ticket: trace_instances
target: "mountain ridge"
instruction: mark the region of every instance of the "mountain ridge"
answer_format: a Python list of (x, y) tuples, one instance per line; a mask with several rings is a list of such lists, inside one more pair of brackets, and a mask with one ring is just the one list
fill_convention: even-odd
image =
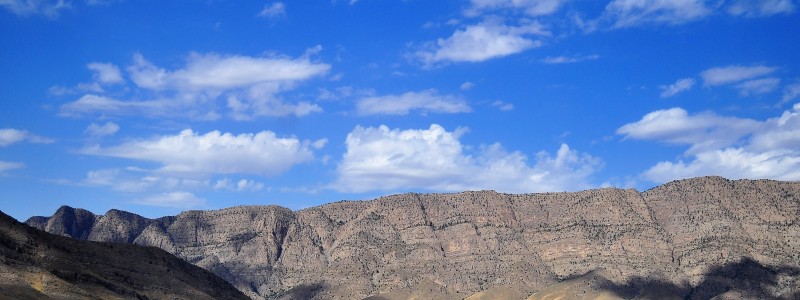
[[(318, 299), (364, 298), (371, 296), (411, 294), (418, 288), (452, 298), (464, 298), (476, 293), (507, 285), (516, 293), (530, 295), (543, 288), (603, 268), (608, 281), (623, 287), (632, 277), (646, 283), (650, 279), (700, 286), (707, 278), (707, 270), (749, 259), (761, 265), (796, 268), (800, 263), (800, 231), (798, 227), (800, 211), (800, 183), (768, 180), (729, 180), (719, 177), (702, 177), (671, 182), (642, 192), (630, 189), (607, 188), (583, 191), (528, 194), (508, 194), (491, 191), (473, 191), (443, 194), (408, 193), (385, 196), (367, 201), (341, 201), (295, 211), (278, 206), (240, 206), (210, 211), (192, 210), (170, 217), (149, 219), (133, 214), (94, 215), (95, 222), (73, 220), (65, 213), (28, 219), (30, 225), (59, 234), (81, 236), (88, 240), (119, 241), (159, 247), (219, 275), (253, 298), (284, 298), (302, 294)], [(789, 273), (774, 296), (778, 297), (797, 289), (797, 277)], [(58, 224), (85, 224), (75, 228)]]
[(245, 295), (220, 278), (207, 271), (190, 264), (158, 248), (116, 243), (81, 241), (44, 232), (23, 224), (0, 212), (0, 299), (208, 299), (246, 299)]

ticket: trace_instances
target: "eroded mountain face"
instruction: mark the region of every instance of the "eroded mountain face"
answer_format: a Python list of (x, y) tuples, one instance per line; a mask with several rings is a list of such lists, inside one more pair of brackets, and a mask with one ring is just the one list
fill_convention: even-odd
[[(369, 201), (337, 202), (295, 212), (278, 206), (245, 206), (213, 211), (188, 211), (173, 217), (151, 219), (115, 210), (98, 216), (84, 210), (62, 207), (52, 218), (32, 217), (27, 223), (42, 230), (79, 239), (120, 242), (159, 247), (224, 278), (253, 298), (301, 297), (323, 299), (354, 299), (372, 296), (376, 299), (396, 299), (428, 294), (429, 298), (459, 299), (481, 292), (501, 291), (510, 295), (529, 295), (560, 283), (577, 282), (578, 286), (627, 298), (668, 288), (678, 297), (702, 297), (718, 295), (748, 295), (754, 291), (788, 299), (800, 295), (800, 183), (771, 181), (727, 180), (716, 176), (672, 182), (641, 193), (634, 190), (602, 189), (579, 192), (512, 195), (488, 191), (447, 194), (399, 194)], [(762, 270), (761, 280), (742, 276), (739, 270)], [(585, 285), (594, 281), (577, 279), (600, 273), (604, 284)]]
[[(40, 231), (25, 225), (0, 212), (0, 299), (247, 299), (247, 297), (229, 283), (209, 272), (186, 262), (158, 248), (127, 244), (99, 243), (76, 240)], [(73, 220), (57, 226), (50, 226), (51, 230), (72, 233), (82, 237), (90, 237), (81, 225), (92, 224), (94, 217), (84, 211), (74, 210), (70, 212), (63, 211), (61, 215)]]

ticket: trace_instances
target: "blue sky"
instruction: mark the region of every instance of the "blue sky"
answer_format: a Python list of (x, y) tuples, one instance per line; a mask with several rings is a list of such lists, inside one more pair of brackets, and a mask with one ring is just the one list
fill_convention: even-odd
[(400, 192), (449, 192), (490, 189), (513, 193), (581, 190), (609, 186), (643, 190), (674, 179), (708, 175), (800, 181), (800, 21), (797, 1), (517, 0), (425, 1), (413, 0), (223, 1), (0, 0), (0, 185), (2, 210), (19, 219), (50, 214), (63, 204), (102, 213), (113, 207), (155, 218), (189, 209), (216, 209), (238, 205), (274, 204), (297, 209), (339, 200), (364, 199)]

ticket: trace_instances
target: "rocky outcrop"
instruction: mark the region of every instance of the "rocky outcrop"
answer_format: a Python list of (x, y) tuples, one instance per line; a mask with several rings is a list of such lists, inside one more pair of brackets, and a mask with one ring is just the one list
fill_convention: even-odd
[[(230, 284), (212, 273), (190, 264), (158, 248), (133, 245), (81, 241), (40, 231), (25, 225), (0, 212), (0, 299), (248, 299)], [(81, 226), (86, 224), (86, 215), (78, 210), (60, 209), (58, 215), (69, 221), (49, 228), (67, 234), (88, 237)]]
[[(320, 299), (390, 299), (406, 297), (420, 292), (445, 299), (466, 297), (498, 289), (507, 294), (531, 295), (543, 288), (600, 270), (606, 285), (628, 289), (614, 292), (629, 296), (655, 282), (667, 282), (686, 287), (685, 294), (707, 281), (710, 269), (748, 259), (767, 268), (797, 268), (800, 261), (800, 183), (771, 181), (727, 180), (716, 176), (671, 182), (645, 192), (610, 188), (570, 193), (551, 193), (512, 195), (486, 191), (449, 194), (400, 194), (367, 201), (337, 202), (294, 212), (277, 206), (245, 206), (213, 211), (188, 211), (173, 217), (150, 220), (130, 214), (111, 217), (97, 216), (93, 225), (77, 232), (89, 232), (87, 239), (125, 241), (159, 247), (225, 278), (253, 298), (308, 297)], [(793, 295), (800, 275), (787, 272), (769, 289), (774, 297)], [(58, 217), (30, 219), (28, 224), (63, 235), (46, 227), (51, 223), (63, 223)]]

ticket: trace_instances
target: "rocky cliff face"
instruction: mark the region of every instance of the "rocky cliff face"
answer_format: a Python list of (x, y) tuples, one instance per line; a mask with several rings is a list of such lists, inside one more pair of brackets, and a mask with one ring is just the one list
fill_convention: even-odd
[[(774, 279), (767, 291), (773, 297), (793, 297), (800, 288), (800, 227), (800, 183), (768, 181), (730, 181), (716, 176), (672, 182), (639, 194), (636, 190), (602, 189), (579, 192), (512, 195), (487, 191), (450, 194), (401, 194), (368, 201), (338, 202), (294, 212), (277, 206), (250, 206), (211, 211), (187, 211), (176, 216), (152, 220), (114, 210), (102, 216), (58, 213), (78, 209), (62, 208), (51, 218), (34, 217), (27, 224), (54, 233), (92, 240), (126, 242), (159, 247), (219, 275), (253, 298), (301, 297), (323, 299), (357, 299), (371, 296), (375, 299), (407, 298), (416, 293), (447, 299), (462, 298), (484, 291), (501, 290), (508, 294), (528, 295), (547, 287), (601, 270), (605, 281), (619, 295), (634, 296), (656, 283), (681, 286), (679, 296), (701, 295), (697, 287), (708, 286), (709, 271), (747, 260), (773, 273)], [(712, 297), (735, 289), (735, 279), (715, 281)]]
[[(0, 212), (0, 299), (247, 299), (244, 295), (229, 283), (207, 271), (186, 262), (158, 248), (123, 244), (101, 243), (81, 241), (40, 231), (25, 225)], [(62, 209), (56, 214), (62, 217), (58, 223), (53, 223), (49, 228), (54, 231), (85, 238), (89, 236), (81, 225), (91, 224), (94, 216), (85, 211)]]

